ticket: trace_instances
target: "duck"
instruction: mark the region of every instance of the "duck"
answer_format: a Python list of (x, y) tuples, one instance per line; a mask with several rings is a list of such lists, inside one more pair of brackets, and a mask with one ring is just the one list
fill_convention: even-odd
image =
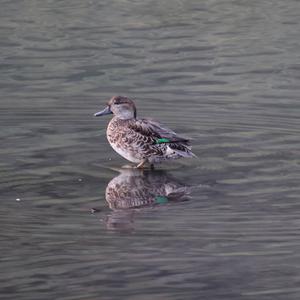
[(113, 114), (113, 117), (108, 124), (106, 134), (108, 142), (115, 151), (124, 158), (132, 163), (137, 164), (134, 168), (143, 169), (149, 166), (153, 169), (154, 165), (167, 161), (182, 158), (197, 157), (191, 150), (189, 143), (189, 139), (178, 135), (173, 131), (155, 120), (148, 118), (138, 118), (135, 104), (133, 100), (125, 96), (113, 96), (108, 102), (106, 107), (93, 115), (96, 117)]

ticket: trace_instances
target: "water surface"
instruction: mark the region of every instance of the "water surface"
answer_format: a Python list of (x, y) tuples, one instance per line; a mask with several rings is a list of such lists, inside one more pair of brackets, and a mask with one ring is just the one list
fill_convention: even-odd
[[(300, 261), (299, 181), (300, 177), (300, 111), (299, 92), (300, 86), (299, 1), (218, 1), (214, 0), (132, 1), (9, 0), (1, 2), (0, 21), (0, 123), (1, 127), (0, 170), (1, 207), (0, 288), (1, 299), (173, 299), (299, 299)], [(193, 150), (199, 158), (160, 166), (156, 172), (119, 171), (126, 162), (111, 150), (104, 136), (108, 118), (93, 118), (92, 114), (102, 108), (110, 97), (116, 93), (135, 98), (139, 115), (156, 118), (179, 133), (193, 137)], [(132, 193), (127, 197), (115, 190), (115, 181)], [(108, 188), (115, 197), (106, 197)]]

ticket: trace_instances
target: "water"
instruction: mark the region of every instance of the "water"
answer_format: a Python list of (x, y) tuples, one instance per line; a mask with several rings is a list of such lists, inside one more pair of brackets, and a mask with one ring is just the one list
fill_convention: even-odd
[[(300, 299), (300, 257), (299, 184), (300, 174), (300, 121), (299, 82), (300, 76), (299, 1), (209, 1), (137, 1), (11, 0), (1, 2), (0, 21), (0, 102), (1, 242), (0, 299), (232, 299)], [(158, 171), (142, 173), (120, 169), (126, 162), (110, 149), (105, 137), (105, 128), (109, 118), (93, 118), (92, 114), (102, 109), (108, 99), (115, 93), (135, 98), (139, 115), (153, 117), (180, 133), (193, 137), (193, 150), (200, 158), (161, 166)], [(115, 190), (115, 181), (131, 192), (129, 199)], [(105, 197), (106, 188), (114, 197)], [(173, 191), (172, 197), (166, 194), (166, 190)]]

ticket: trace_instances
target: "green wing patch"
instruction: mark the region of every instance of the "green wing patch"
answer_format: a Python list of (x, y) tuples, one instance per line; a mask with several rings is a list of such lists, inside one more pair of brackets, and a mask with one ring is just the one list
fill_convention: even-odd
[(156, 140), (156, 144), (159, 144), (166, 143), (170, 142), (170, 140), (165, 138), (161, 138)]

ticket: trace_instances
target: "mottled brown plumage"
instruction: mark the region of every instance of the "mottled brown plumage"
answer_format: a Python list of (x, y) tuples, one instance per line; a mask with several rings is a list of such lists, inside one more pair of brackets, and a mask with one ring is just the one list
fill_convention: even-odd
[(115, 115), (108, 124), (107, 133), (107, 138), (110, 144), (115, 151), (128, 160), (135, 163), (138, 163), (138, 167), (143, 167), (147, 163), (153, 164), (172, 159), (177, 159), (183, 157), (190, 157), (195, 156), (188, 145), (189, 140), (179, 136), (171, 130), (163, 126), (159, 123), (153, 120), (144, 118), (144, 119), (137, 118), (136, 113), (136, 108), (134, 102), (129, 98), (121, 96), (116, 96), (111, 98), (106, 108), (102, 111), (94, 115), (99, 116), (112, 113)]

